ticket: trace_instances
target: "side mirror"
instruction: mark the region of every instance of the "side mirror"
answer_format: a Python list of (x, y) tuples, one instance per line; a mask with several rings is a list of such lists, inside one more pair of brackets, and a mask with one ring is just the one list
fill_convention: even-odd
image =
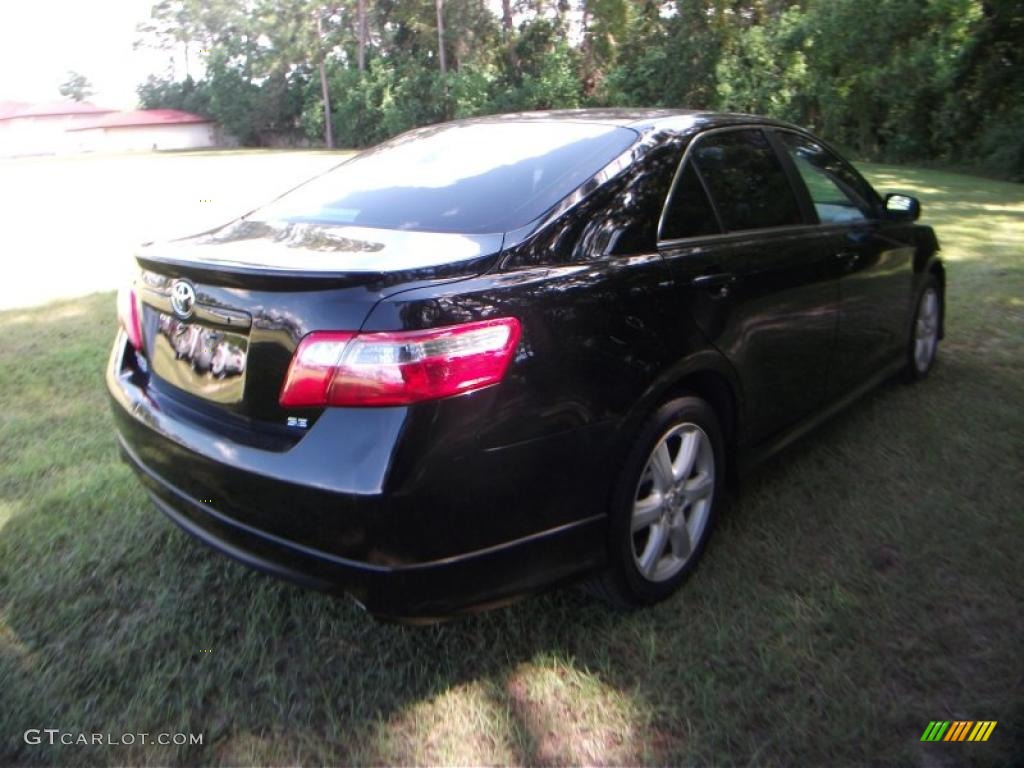
[(921, 206), (919, 200), (913, 196), (902, 194), (887, 194), (884, 201), (885, 214), (887, 219), (898, 221), (906, 221), (911, 222), (919, 219), (921, 211)]

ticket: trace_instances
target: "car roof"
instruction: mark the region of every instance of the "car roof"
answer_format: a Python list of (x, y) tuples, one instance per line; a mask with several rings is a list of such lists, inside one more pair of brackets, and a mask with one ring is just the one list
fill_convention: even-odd
[(698, 110), (659, 108), (596, 108), (592, 109), (572, 109), (520, 112), (483, 116), (456, 121), (456, 123), (525, 122), (592, 122), (631, 128), (641, 133), (656, 131), (666, 131), (674, 133), (688, 133), (715, 127), (742, 124), (760, 124), (791, 128), (798, 128), (785, 122), (756, 115)]

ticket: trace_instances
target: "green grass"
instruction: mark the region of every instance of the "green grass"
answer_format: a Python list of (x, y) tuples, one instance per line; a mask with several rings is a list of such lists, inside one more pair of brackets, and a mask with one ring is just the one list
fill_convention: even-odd
[[(747, 479), (697, 573), (680, 595), (655, 609), (622, 615), (567, 589), (447, 625), (417, 628), (378, 625), (348, 602), (297, 589), (249, 571), (194, 542), (155, 511), (117, 456), (101, 376), (114, 328), (113, 297), (107, 293), (0, 316), (0, 764), (264, 764), (273, 763), (782, 764), (1020, 765), (1024, 751), (1024, 187), (949, 174), (872, 166), (866, 169), (881, 188), (917, 190), (943, 242), (949, 277), (948, 335), (932, 377), (916, 387), (888, 384)], [(31, 727), (78, 733), (202, 732), (202, 747), (25, 745), (21, 735)], [(1000, 722), (986, 744), (922, 744), (918, 738), (933, 719), (992, 719)]]

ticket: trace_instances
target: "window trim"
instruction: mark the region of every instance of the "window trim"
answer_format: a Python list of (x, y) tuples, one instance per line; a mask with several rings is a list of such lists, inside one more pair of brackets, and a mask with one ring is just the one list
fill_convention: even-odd
[(793, 190), (804, 221), (811, 225), (821, 225), (821, 220), (817, 213), (810, 190), (800, 173), (795, 163), (788, 153), (782, 139), (775, 130), (767, 131), (769, 142), (776, 154), (778, 161), (782, 166)]

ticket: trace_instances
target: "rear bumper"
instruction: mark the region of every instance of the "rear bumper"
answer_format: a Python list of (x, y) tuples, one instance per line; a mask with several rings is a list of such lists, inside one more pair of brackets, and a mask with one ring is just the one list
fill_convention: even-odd
[[(114, 360), (107, 377), (122, 455), (135, 471), (158, 507), (183, 529), (215, 549), (247, 565), (307, 587), (351, 595), (374, 615), (397, 620), (432, 620), (504, 602), (597, 567), (604, 561), (605, 515), (566, 521), (564, 515), (542, 513), (537, 497), (559, 504), (558, 493), (537, 481), (529, 492), (519, 476), (512, 478), (519, 487), (515, 509), (522, 509), (517, 531), (508, 527), (511, 501), (501, 482), (489, 481), (482, 486), (493, 489), (494, 498), (481, 497), (481, 486), (469, 490), (470, 499), (440, 497), (430, 488), (418, 497), (415, 484), (393, 494), (386, 489), (391, 461), (372, 454), (411, 428), (396, 415), (379, 414), (383, 424), (395, 424), (394, 432), (376, 427), (377, 448), (359, 451), (363, 470), (346, 490), (351, 463), (338, 473), (327, 472), (321, 445), (314, 458), (296, 452), (276, 453), (235, 445), (164, 410), (120, 372)], [(461, 536), (449, 526), (454, 518), (507, 527), (487, 532), (491, 542), (477, 547), (469, 533)], [(541, 454), (533, 463), (540, 466), (557, 446), (532, 445), (528, 451)], [(508, 461), (516, 457), (484, 452), (482, 460)], [(475, 475), (482, 472), (470, 457), (461, 459)], [(464, 484), (449, 482), (451, 488), (466, 488)]]

